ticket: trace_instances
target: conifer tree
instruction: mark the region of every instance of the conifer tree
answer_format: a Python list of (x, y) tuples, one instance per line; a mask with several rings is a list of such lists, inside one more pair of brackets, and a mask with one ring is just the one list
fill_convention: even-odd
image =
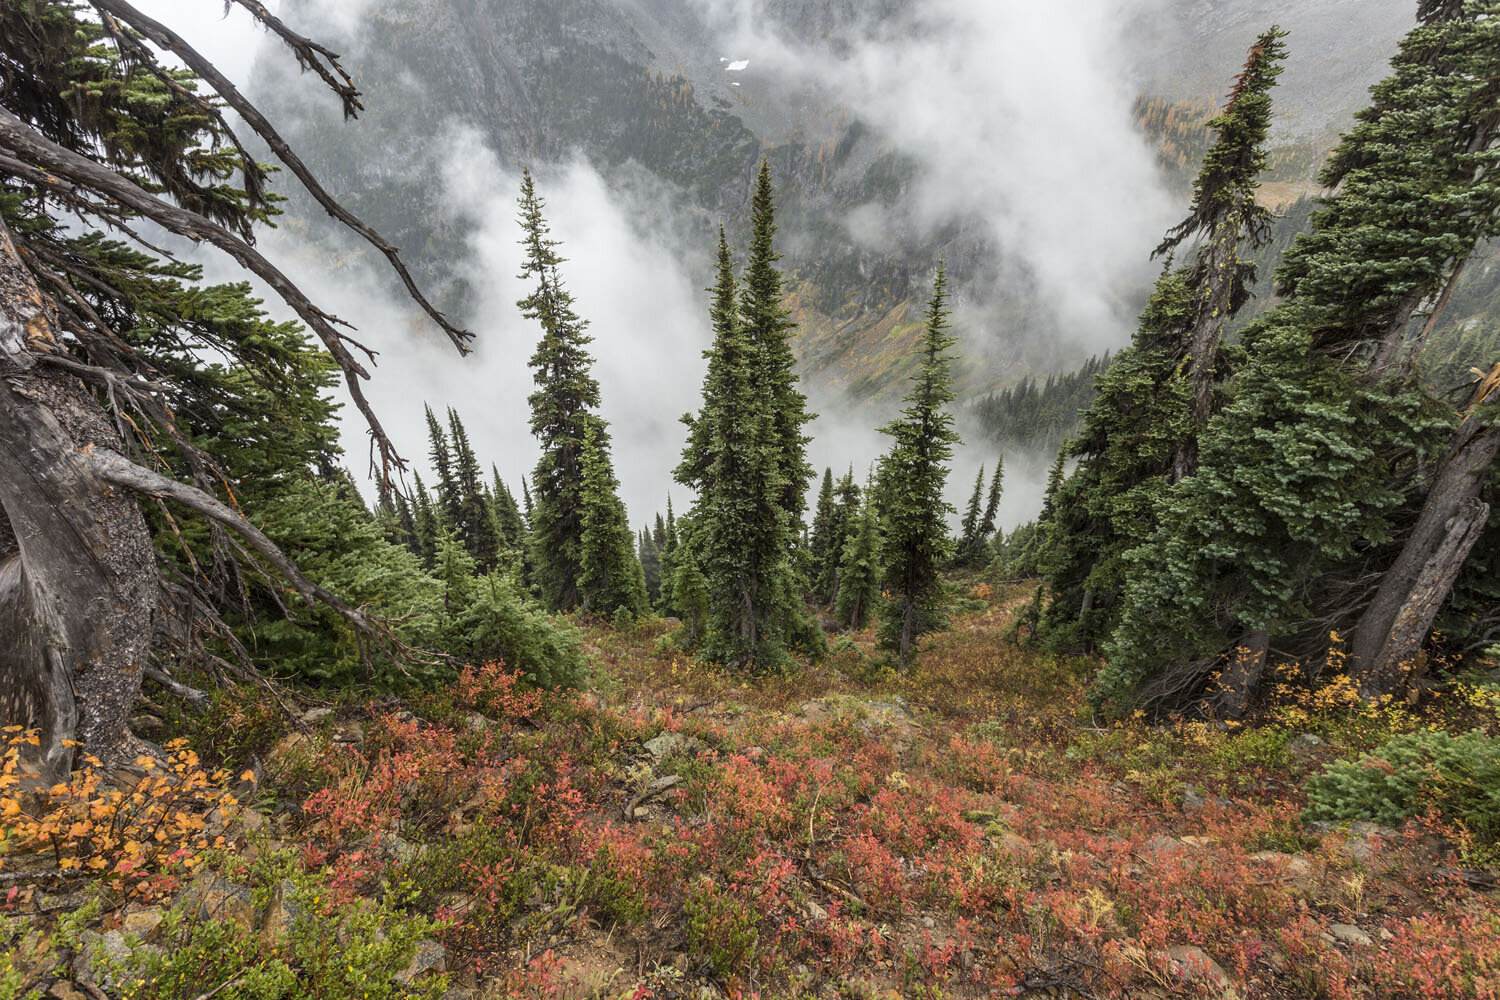
[(475, 561), (480, 573), (490, 572), (499, 565), (501, 547), (490, 500), (486, 496), (479, 463), (470, 443), (466, 429), (456, 411), (450, 407), (448, 411), (453, 481), (458, 495), (458, 519), (455, 523), (459, 538)]
[(608, 447), (607, 431), (595, 413), (600, 401), (599, 387), (591, 372), (593, 360), (586, 347), (593, 339), (586, 333), (587, 323), (574, 312), (574, 299), (562, 282), (558, 269), (563, 262), (543, 215), (544, 206), (528, 169), (523, 174), (520, 204), (525, 260), (520, 278), (536, 282), (531, 294), (517, 303), (526, 318), (539, 321), (543, 335), (530, 361), (537, 389), (529, 398), (532, 411), (531, 428), (543, 451), (534, 472), (535, 499), (532, 511), (534, 581), (545, 603), (554, 610), (570, 610), (584, 601), (579, 582), (582, 571), (583, 527), (581, 517), (583, 478), (581, 459), (585, 434), (592, 428), (600, 449)]
[(653, 606), (660, 600), (662, 583), (662, 565), (660, 551), (652, 531), (648, 528), (643, 528), (638, 535), (638, 555), (645, 583), (648, 600)]
[(659, 511), (655, 516), (655, 521), (654, 526), (650, 529), (653, 539), (657, 546), (659, 551), (665, 549), (666, 545), (666, 531), (665, 520)]
[(865, 628), (879, 599), (881, 574), (880, 559), (881, 553), (880, 520), (873, 503), (868, 502), (854, 511), (849, 526), (848, 537), (841, 553), (838, 594), (835, 606), (835, 617), (845, 627), (856, 630)]
[(393, 491), (396, 516), (395, 538), (390, 539), (394, 544), (398, 544), (415, 553), (417, 549), (417, 534), (415, 518), (411, 506), (406, 497), (399, 492)]
[(492, 475), (490, 496), (494, 520), (503, 546), (515, 552), (524, 552), (527, 547), (527, 536), (528, 530), (514, 496), (498, 473), (498, 469), (492, 463)]
[(953, 511), (943, 498), (950, 460), (959, 437), (953, 428), (954, 418), (947, 408), (954, 397), (951, 366), (956, 339), (948, 331), (947, 278), (941, 263), (937, 271), (923, 335), (919, 343), (920, 365), (900, 418), (881, 429), (894, 440), (890, 450), (880, 461), (878, 480), (879, 505), (885, 524), (881, 550), (884, 584), (891, 596), (880, 609), (880, 644), (897, 652), (899, 668), (904, 672), (912, 669), (916, 642), (921, 636), (942, 626), (940, 567), (952, 552), (945, 515)]
[(1186, 239), (1203, 237), (1186, 277), (1193, 297), (1188, 327), (1181, 335), (1181, 351), (1191, 370), (1192, 392), (1191, 420), (1194, 433), (1183, 436), (1172, 458), (1172, 479), (1181, 480), (1196, 470), (1196, 437), (1215, 410), (1215, 386), (1219, 379), (1223, 328), (1248, 299), (1256, 277), (1256, 264), (1247, 258), (1270, 240), (1271, 212), (1256, 200), (1260, 176), (1268, 162), (1264, 146), (1271, 126), (1271, 95), (1287, 53), (1282, 40), (1288, 34), (1275, 26), (1258, 38), (1221, 114), (1209, 124), (1216, 141), (1207, 154), (1194, 188), (1194, 199), (1188, 218), (1170, 231), (1154, 253), (1155, 258), (1174, 252)]
[(462, 522), (462, 501), (461, 492), (454, 474), (452, 457), (446, 433), (429, 405), (423, 404), (429, 433), (429, 453), (437, 479), (435, 486), (434, 514), (444, 529), (453, 529)]
[(1038, 631), (1053, 647), (1089, 652), (1114, 629), (1129, 571), (1124, 556), (1156, 530), (1159, 505), (1168, 486), (1191, 475), (1198, 467), (1198, 437), (1217, 408), (1224, 371), (1223, 326), (1246, 302), (1257, 271), (1249, 256), (1269, 239), (1269, 213), (1255, 201), (1259, 175), (1267, 163), (1263, 147), (1271, 120), (1271, 94), (1286, 54), (1281, 30), (1273, 28), (1258, 38), (1221, 114), (1210, 123), (1216, 137), (1197, 178), (1190, 215), (1168, 233), (1154, 255), (1169, 255), (1186, 239), (1202, 237), (1193, 263), (1179, 269), (1168, 263), (1142, 316), (1133, 341), (1098, 378), (1096, 396), (1065, 456), (1080, 459), (1073, 476), (1051, 493), (1044, 524), (1043, 570), (1048, 574), (1050, 595)]
[(982, 464), (977, 473), (972, 492), (961, 521), (959, 539), (955, 548), (954, 561), (956, 565), (963, 566), (971, 565), (975, 560), (980, 549), (979, 534), (984, 496), (984, 467)]
[(785, 306), (782, 275), (775, 265), (781, 256), (773, 247), (776, 232), (774, 194), (769, 160), (762, 160), (752, 199), (752, 232), (740, 304), (742, 330), (755, 360), (755, 380), (769, 410), (769, 445), (775, 457), (781, 488), (778, 505), (787, 515), (789, 540), (793, 542), (802, 534), (806, 492), (814, 473), (806, 458), (805, 426), (813, 417), (806, 410), (806, 398), (799, 390), (790, 338), (795, 327)]
[[(1284, 301), (1244, 332), (1246, 356), (1233, 399), (1203, 434), (1199, 473), (1171, 492), (1160, 529), (1137, 552), (1108, 669), (1097, 684), (1097, 701), (1169, 707), (1206, 695), (1231, 715), (1243, 711), (1261, 678), (1270, 648), (1321, 659), (1330, 633), (1355, 631), (1355, 673), (1379, 663), (1406, 595), (1391, 600), (1377, 622), (1355, 616), (1368, 606), (1371, 568), (1397, 567), (1401, 541), (1417, 540), (1421, 498), (1437, 488), (1462, 512), (1468, 491), (1444, 489), (1446, 438), (1462, 418), (1411, 376), (1409, 360), (1446, 302), (1446, 290), (1477, 245), (1500, 228), (1500, 181), (1490, 164), (1500, 130), (1495, 79), (1500, 78), (1500, 19), (1489, 0), (1453, 0), (1421, 4), (1421, 22), (1403, 41), (1390, 76), (1372, 89), (1374, 100), (1331, 157), (1320, 179), (1335, 191), (1313, 215), (1311, 231), (1295, 240), (1276, 279)], [(1469, 552), (1443, 548), (1449, 534), (1426, 532), (1422, 564), (1446, 551), (1444, 574), (1459, 574)], [(1366, 695), (1391, 694), (1403, 678), (1376, 666), (1381, 675), (1360, 677)], [(1208, 677), (1223, 671), (1219, 686), (1210, 691)], [(1416, 317), (1431, 302), (1426, 323)]]
[[(709, 660), (739, 667), (774, 668), (784, 662), (787, 625), (795, 613), (790, 559), (794, 535), (780, 502), (785, 494), (784, 466), (773, 395), (759, 373), (761, 348), (750, 340), (738, 312), (732, 258), (721, 226), (716, 281), (710, 313), (714, 337), (702, 390), (702, 407), (697, 417), (683, 417), (690, 433), (675, 477), (698, 492), (691, 517), (694, 534), (694, 568), (705, 579), (709, 611), (703, 637), (703, 655)], [(680, 604), (685, 598), (674, 582), (674, 597)]]
[(1044, 490), (1043, 503), (1039, 518), (1039, 523), (1045, 522), (1052, 514), (1055, 508), (1057, 496), (1061, 489), (1066, 477), (1065, 468), (1066, 457), (1069, 450), (1069, 443), (1065, 442), (1056, 455), (1053, 463), (1049, 468), (1047, 484)]
[(818, 595), (831, 606), (836, 606), (840, 582), (843, 551), (854, 529), (854, 522), (860, 512), (861, 490), (855, 481), (852, 465), (836, 485), (836, 500), (830, 526), (829, 560), (824, 564), (816, 581)]
[(439, 541), (442, 533), (435, 506), (421, 479), (420, 474), (414, 472), (414, 524), (415, 528), (413, 551), (418, 557), (424, 567), (430, 570), (436, 566)]
[(981, 550), (996, 533), (998, 512), (1003, 490), (1004, 461), (1003, 456), (997, 459), (989, 488), (985, 511), (979, 527), (980, 544)]
[(825, 577), (828, 564), (841, 556), (833, 551), (833, 535), (836, 510), (835, 488), (831, 468), (826, 468), (812, 523), (808, 547), (812, 570), (812, 581), (816, 591), (822, 592), (820, 583)]
[(522, 475), (523, 499), (523, 504), (522, 511), (528, 534), (534, 530), (533, 517), (533, 502), (529, 484), (526, 477)]
[(644, 613), (647, 606), (644, 580), (623, 504), (618, 497), (618, 484), (607, 452), (600, 442), (600, 433), (591, 421), (585, 432), (581, 461), (583, 477), (579, 511), (582, 528), (580, 575), (578, 581), (581, 608), (586, 612), (613, 614), (621, 609), (634, 616)]
[(699, 559), (690, 516), (681, 520), (682, 530), (678, 545), (674, 548), (671, 561), (672, 569), (670, 579), (672, 608), (681, 618), (686, 628), (688, 645), (695, 646), (702, 640), (710, 609), (709, 583), (699, 566)]

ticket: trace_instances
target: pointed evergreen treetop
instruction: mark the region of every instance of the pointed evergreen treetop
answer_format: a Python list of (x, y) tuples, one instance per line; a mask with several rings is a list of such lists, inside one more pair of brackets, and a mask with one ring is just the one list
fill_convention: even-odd
[(747, 340), (758, 352), (757, 377), (771, 405), (773, 439), (784, 484), (780, 501), (795, 531), (800, 531), (808, 486), (815, 472), (806, 460), (806, 446), (810, 439), (802, 431), (813, 416), (807, 412), (805, 395), (799, 390), (790, 338), (795, 326), (785, 306), (783, 278), (775, 263), (782, 258), (773, 245), (776, 232), (774, 193), (769, 160), (762, 160), (752, 199), (752, 233), (745, 271), (740, 313)]

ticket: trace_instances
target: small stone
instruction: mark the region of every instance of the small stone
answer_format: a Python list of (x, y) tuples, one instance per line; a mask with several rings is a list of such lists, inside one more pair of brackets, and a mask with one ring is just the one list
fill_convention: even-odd
[(686, 742), (684, 737), (680, 734), (671, 732), (664, 732), (643, 744), (645, 748), (654, 758), (659, 760), (676, 750)]
[(1296, 755), (1304, 757), (1314, 756), (1320, 752), (1322, 748), (1326, 746), (1325, 741), (1313, 733), (1304, 733), (1290, 740), (1287, 746), (1289, 751)]
[(805, 907), (806, 914), (810, 921), (817, 923), (826, 922), (829, 918), (828, 912), (818, 903), (814, 900), (808, 900)]
[(301, 722), (306, 725), (314, 725), (330, 717), (334, 714), (334, 709), (330, 707), (315, 707), (305, 712), (301, 717)]
[[(81, 945), (74, 959), (74, 974), (78, 983), (89, 983), (109, 988), (119, 985), (121, 974), (129, 975), (132, 947), (122, 931), (116, 929), (103, 932), (86, 931), (81, 934)], [(135, 949), (139, 953), (163, 954), (164, 950), (158, 946), (146, 944), (136, 944)]]
[(269, 753), (269, 759), (273, 762), (286, 758), (310, 754), (314, 748), (314, 742), (307, 734), (300, 732), (292, 732), (280, 740)]
[(302, 911), (293, 900), (295, 885), (290, 880), (282, 879), (273, 891), (262, 926), (259, 938), (262, 949), (269, 952), (279, 951), (290, 942), (296, 920)]
[(799, 710), (801, 715), (810, 721), (825, 721), (831, 716), (829, 703), (821, 699), (814, 699), (802, 704)]
[(1179, 945), (1169, 947), (1156, 955), (1166, 962), (1177, 977), (1185, 981), (1205, 986), (1217, 992), (1221, 1000), (1237, 1000), (1239, 994), (1232, 981), (1224, 969), (1199, 947)]
[(1146, 842), (1145, 847), (1154, 853), (1171, 855), (1183, 852), (1188, 847), (1184, 843), (1174, 838), (1165, 836), (1156, 836)]
[(424, 940), (417, 945), (416, 953), (406, 970), (397, 974), (395, 978), (403, 984), (409, 983), (424, 973), (447, 971), (446, 950), (439, 942), (432, 940)]
[(1198, 786), (1186, 782), (1182, 782), (1177, 786), (1181, 796), (1183, 809), (1189, 811), (1200, 811), (1208, 806), (1209, 801)]
[(1368, 933), (1356, 926), (1345, 924), (1335, 924), (1330, 926), (1329, 932), (1336, 941), (1350, 946), (1366, 948), (1374, 946), (1374, 940)]
[(471, 732), (478, 733), (484, 732), (495, 725), (493, 721), (481, 714), (477, 713), (472, 713), (467, 716), (465, 720), (466, 726)]
[(86, 994), (82, 993), (70, 983), (65, 981), (57, 981), (48, 991), (46, 996), (52, 1000), (89, 1000)]
[(923, 916), (921, 919), (921, 923), (924, 928), (930, 930), (936, 928), (936, 921), (930, 916)]
[(149, 907), (144, 909), (129, 912), (122, 917), (121, 928), (122, 932), (143, 941), (147, 940), (161, 923), (165, 915), (163, 909), (159, 907)]
[(220, 920), (235, 923), (248, 930), (254, 927), (254, 909), (249, 890), (243, 886), (233, 884), (211, 872), (204, 872), (192, 881), (183, 897), (197, 917), (204, 920)]

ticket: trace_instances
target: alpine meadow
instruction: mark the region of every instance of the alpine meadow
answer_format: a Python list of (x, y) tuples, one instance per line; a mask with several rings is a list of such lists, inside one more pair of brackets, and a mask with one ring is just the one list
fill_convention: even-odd
[(0, 1000), (1174, 1000), (1500, 1000), (1500, 0), (0, 0)]

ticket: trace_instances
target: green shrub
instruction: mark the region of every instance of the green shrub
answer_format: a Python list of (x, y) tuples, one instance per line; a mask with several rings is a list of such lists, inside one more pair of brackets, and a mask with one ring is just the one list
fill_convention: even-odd
[(711, 880), (705, 877), (695, 885), (684, 903), (685, 932), (690, 953), (706, 960), (718, 977), (726, 980), (743, 972), (754, 960), (759, 941), (757, 914), (749, 904), (722, 890)]
[(521, 591), (511, 576), (495, 573), (478, 580), (470, 603), (457, 617), (448, 650), (474, 664), (502, 660), (523, 675), (528, 682), (544, 688), (581, 688), (587, 676), (587, 664), (583, 651), (581, 633), (563, 618), (550, 616)]
[(1337, 761), (1305, 784), (1309, 802), (1304, 815), (1308, 820), (1370, 820), (1391, 825), (1435, 807), (1445, 819), (1463, 826), (1474, 837), (1492, 844), (1500, 840), (1500, 740), (1475, 731), (1456, 736), (1443, 731), (1420, 731), (1396, 736), (1360, 759)]
[(288, 917), (283, 938), (272, 942), (240, 923), (227, 919), (199, 919), (196, 904), (185, 896), (174, 905), (151, 934), (149, 944), (126, 934), (123, 951), (109, 949), (86, 932), (102, 912), (97, 899), (59, 922), (56, 946), (86, 954), (101, 981), (116, 984), (110, 994), (131, 1000), (191, 1000), (210, 992), (227, 1000), (320, 1000), (337, 997), (383, 1000), (437, 1000), (450, 986), (446, 975), (438, 974), (404, 983), (397, 977), (409, 967), (421, 941), (435, 937), (439, 925), (409, 909), (413, 896), (410, 886), (384, 884), (379, 901), (340, 896), (325, 873), (306, 873), (289, 852), (272, 852), (257, 859), (247, 872), (225, 872), (224, 879), (247, 890), (253, 911), (260, 914), (279, 897)]

